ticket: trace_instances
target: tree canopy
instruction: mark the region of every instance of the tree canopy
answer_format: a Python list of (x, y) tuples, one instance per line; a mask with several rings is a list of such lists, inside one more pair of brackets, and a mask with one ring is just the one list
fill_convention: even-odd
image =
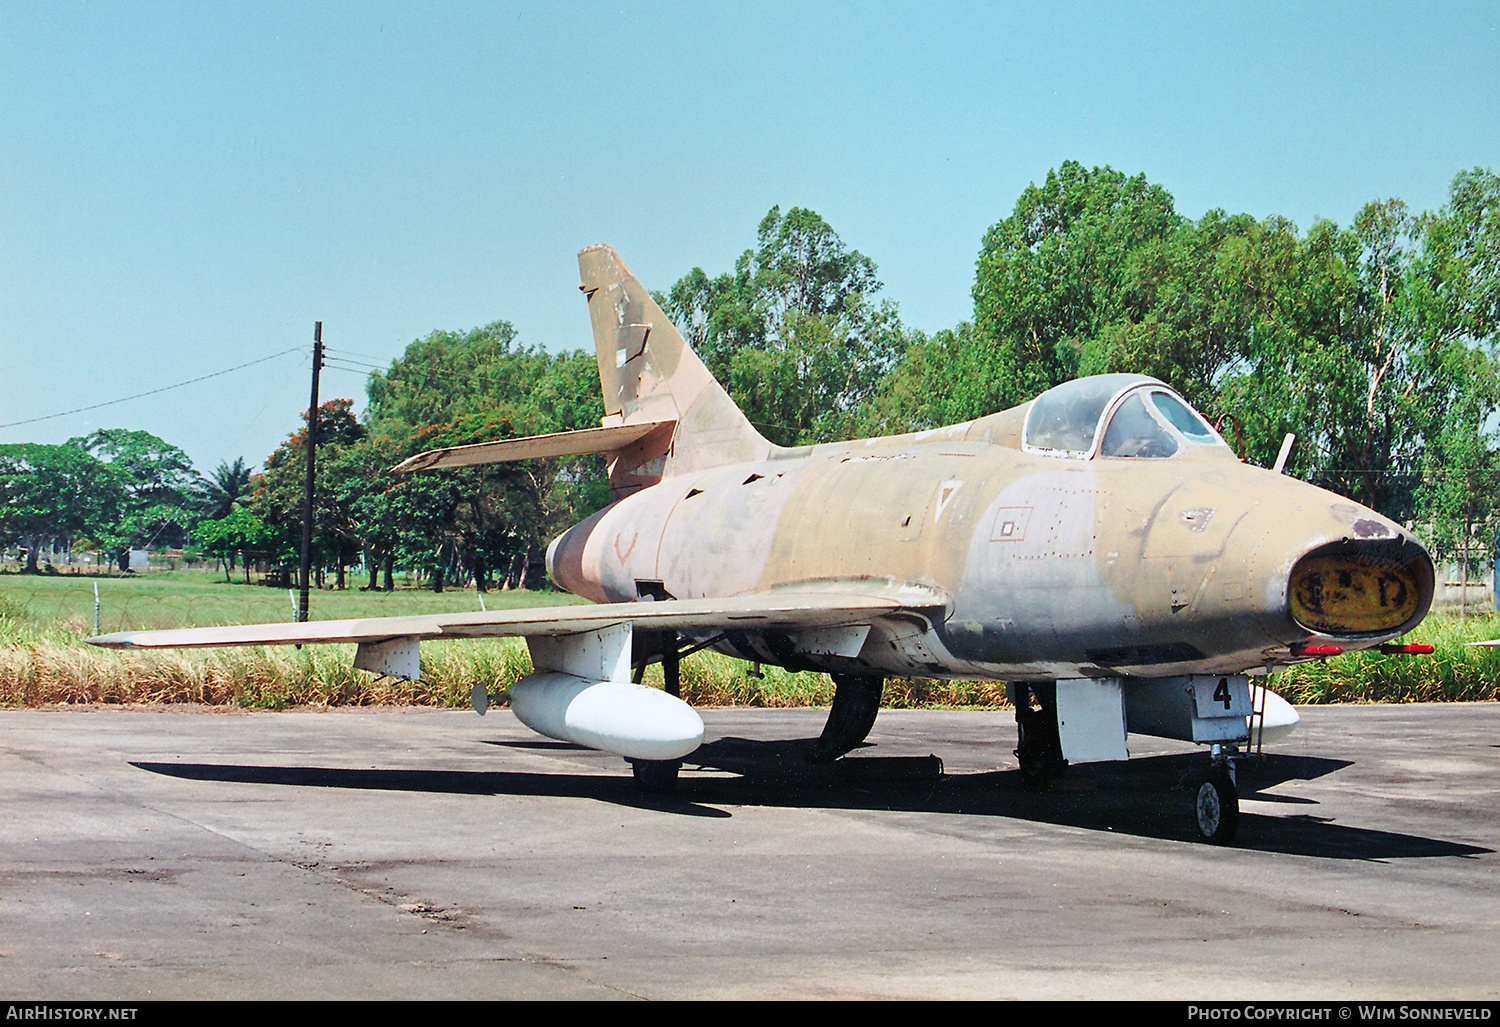
[[(320, 406), (314, 541), (316, 566), (332, 569), (341, 588), (346, 566), (362, 561), (369, 575), (367, 588), (390, 588), (395, 565), (416, 570), (437, 590), (453, 582), (473, 581), (481, 588), (541, 584), (533, 569), (552, 536), (608, 501), (600, 458), (555, 459), (417, 475), (393, 475), (389, 468), (422, 450), (596, 426), (603, 414), (594, 356), (579, 351), (557, 354), (516, 343), (514, 327), (501, 321), (465, 332), (438, 331), (415, 341), (385, 370), (369, 375), (365, 416), (355, 419), (349, 399), (332, 400)], [(301, 527), (306, 428), (291, 436), (268, 460), (266, 473), (257, 480), (255, 508), (289, 557)]]
[(62, 445), (16, 444), (0, 446), (0, 529), (9, 537), (18, 538), (27, 551), (27, 571), (38, 573), (38, 554), (47, 542), (85, 534), (103, 534), (117, 524), (126, 496), (126, 482), (119, 470), (101, 461), (73, 441)]
[(774, 443), (794, 445), (848, 437), (856, 428), (859, 408), (871, 399), (909, 341), (893, 302), (872, 300), (881, 287), (873, 260), (847, 248), (834, 230), (813, 211), (794, 207), (784, 215), (774, 206), (759, 224), (756, 246), (743, 252), (732, 272), (712, 278), (696, 267), (656, 299), (757, 428)]

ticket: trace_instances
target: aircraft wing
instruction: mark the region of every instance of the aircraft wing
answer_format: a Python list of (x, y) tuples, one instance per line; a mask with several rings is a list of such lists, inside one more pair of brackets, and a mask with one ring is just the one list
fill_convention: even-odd
[(857, 625), (906, 610), (930, 611), (946, 605), (946, 597), (934, 590), (905, 588), (887, 594), (813, 591), (781, 591), (729, 598), (651, 601), (416, 616), (122, 632), (89, 638), (91, 644), (114, 649), (139, 649), (334, 643), (375, 643), (400, 638), (421, 640), (438, 639), (571, 635), (625, 623), (647, 630), (675, 629), (682, 632), (737, 630), (801, 630)]

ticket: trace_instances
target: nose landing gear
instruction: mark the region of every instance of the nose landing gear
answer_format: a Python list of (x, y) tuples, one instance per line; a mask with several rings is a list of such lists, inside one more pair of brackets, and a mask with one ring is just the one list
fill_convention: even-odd
[(1214, 745), (1212, 752), (1212, 761), (1208, 771), (1192, 777), (1193, 811), (1196, 825), (1202, 839), (1210, 843), (1224, 845), (1232, 843), (1237, 830), (1239, 818), (1239, 801), (1232, 758), (1235, 752), (1232, 747)]
[(1238, 798), (1234, 784), (1224, 771), (1212, 770), (1196, 791), (1195, 813), (1198, 829), (1204, 840), (1214, 844), (1231, 844), (1238, 826), (1239, 809)]

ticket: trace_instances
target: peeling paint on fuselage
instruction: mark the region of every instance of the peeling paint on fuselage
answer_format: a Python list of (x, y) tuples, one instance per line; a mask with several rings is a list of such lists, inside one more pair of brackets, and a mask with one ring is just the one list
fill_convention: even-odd
[[(1115, 458), (1071, 459), (1023, 452), (1018, 443), (1023, 407), (965, 424), (918, 434), (776, 451), (767, 459), (678, 475), (629, 496), (557, 540), (560, 585), (601, 602), (633, 601), (649, 580), (677, 599), (748, 595), (791, 586), (854, 586), (865, 592), (920, 587), (946, 599), (916, 632), (909, 622), (876, 625), (856, 660), (805, 653), (782, 659), (796, 640), (729, 646), (739, 655), (825, 669), (1015, 680), (1242, 672), (1293, 661), (1291, 646), (1317, 636), (1291, 619), (1287, 585), (1293, 564), (1314, 548), (1351, 537), (1399, 539), (1404, 529), (1370, 510), (1295, 479), (1242, 464), (1223, 444), (1195, 447), (1168, 459)], [(1348, 649), (1373, 645), (1401, 631), (1344, 640)]]

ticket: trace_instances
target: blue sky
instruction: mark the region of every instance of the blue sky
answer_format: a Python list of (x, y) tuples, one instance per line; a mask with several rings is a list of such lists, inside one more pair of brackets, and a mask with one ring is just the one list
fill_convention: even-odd
[[(1500, 3), (1015, 4), (757, 3), (59, 3), (0, 4), (0, 424), (29, 420), (158, 388), (295, 348), (296, 352), (210, 381), (83, 413), (0, 428), (0, 442), (57, 442), (103, 427), (145, 428), (187, 451), (202, 472), (240, 455), (257, 466), (296, 425), (305, 402), (313, 321), (333, 353), (382, 366), (427, 332), (511, 320), (524, 342), (559, 349), (590, 345), (574, 254), (594, 241), (612, 242), (648, 287), (662, 289), (693, 267), (727, 271), (771, 205), (811, 207), (872, 260), (907, 324), (932, 332), (970, 317), (974, 260), (985, 228), (1008, 215), (1022, 189), (1067, 159), (1147, 175), (1194, 218), (1211, 208), (1348, 224), (1365, 201), (1398, 196), (1416, 210), (1439, 208), (1458, 169), (1500, 166)], [(361, 376), (329, 368), (321, 395), (364, 399)]]

